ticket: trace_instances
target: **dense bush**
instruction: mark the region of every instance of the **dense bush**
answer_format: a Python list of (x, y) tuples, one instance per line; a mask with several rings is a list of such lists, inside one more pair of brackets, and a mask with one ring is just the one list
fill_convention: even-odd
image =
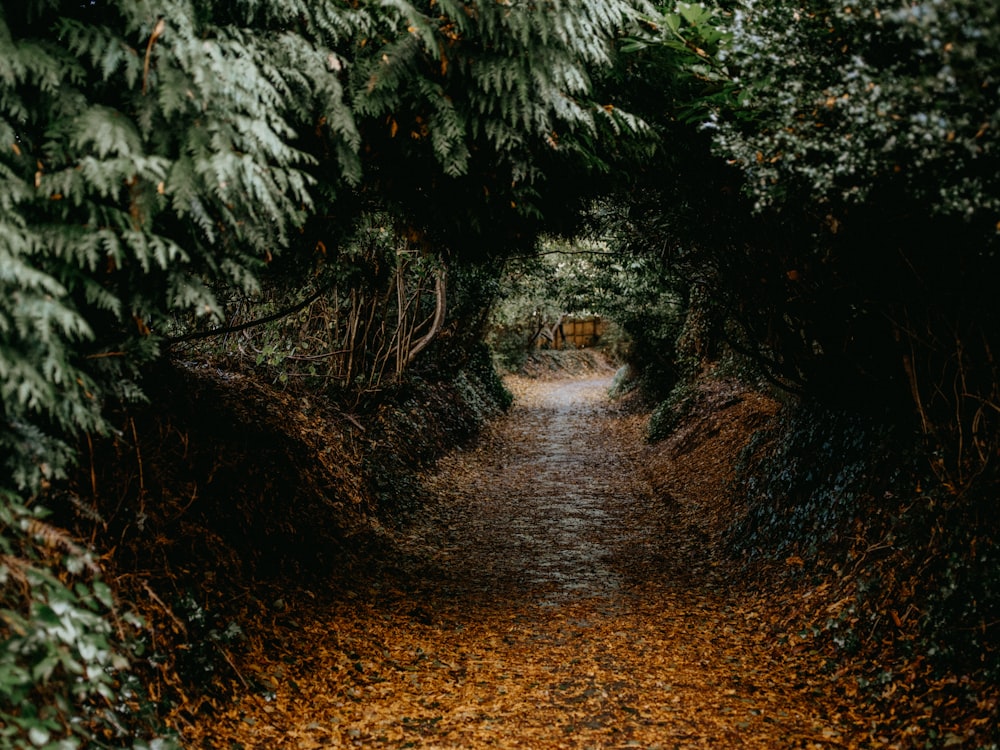
[(898, 412), (907, 400), (933, 450), (941, 452), (940, 479), (960, 488), (983, 469), (997, 441), (997, 369), (993, 359), (1000, 309), (987, 279), (996, 276), (998, 119), (1000, 115), (1000, 17), (995, 6), (962, 0), (897, 4), (818, 2), (801, 5), (772, 1), (737, 7), (731, 18), (732, 41), (717, 56), (740, 91), (738, 100), (709, 119), (717, 150), (739, 166), (762, 220), (798, 224), (799, 231), (754, 253), (770, 257), (780, 273), (757, 299), (757, 331), (770, 331), (772, 347), (786, 377), (810, 384), (811, 394), (835, 402), (856, 386), (873, 406), (894, 405)]
[[(782, 422), (770, 431), (758, 433), (746, 453), (748, 459), (757, 461), (743, 466), (736, 493), (747, 501), (750, 510), (732, 530), (732, 543), (739, 554), (752, 558), (762, 556), (784, 557), (794, 552), (816, 556), (817, 550), (848, 539), (853, 520), (872, 514), (871, 501), (893, 488), (895, 476), (900, 474), (906, 435), (894, 437), (892, 428), (857, 413), (834, 412), (815, 405), (802, 405), (797, 408), (790, 406)], [(762, 446), (767, 446), (766, 453), (757, 455)], [(884, 456), (893, 456), (892, 461), (880, 461)]]

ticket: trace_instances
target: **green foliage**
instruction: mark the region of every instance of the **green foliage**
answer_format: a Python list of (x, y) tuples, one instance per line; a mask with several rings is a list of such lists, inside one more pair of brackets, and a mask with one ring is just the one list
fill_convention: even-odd
[(684, 321), (683, 284), (661, 264), (650, 258), (622, 256), (614, 250), (614, 243), (596, 239), (579, 238), (571, 242), (547, 238), (540, 246), (540, 256), (512, 261), (507, 265), (503, 297), (493, 309), (489, 341), (505, 367), (515, 370), (534, 345), (533, 338), (543, 326), (552, 325), (563, 315), (600, 315), (613, 326), (603, 345), (614, 349), (613, 354), (641, 369), (651, 392), (668, 394), (683, 366), (678, 364), (675, 343)]
[[(734, 490), (749, 500), (749, 511), (730, 531), (730, 547), (745, 559), (803, 557), (806, 571), (834, 570), (843, 583), (855, 580), (850, 602), (824, 625), (825, 634), (841, 653), (853, 654), (876, 643), (892, 644), (892, 658), (925, 660), (941, 673), (973, 674), (992, 682), (1000, 672), (996, 643), (1000, 587), (1000, 566), (996, 541), (1000, 533), (993, 507), (996, 497), (985, 484), (969, 496), (955, 497), (940, 485), (900, 430), (856, 415), (799, 405), (776, 429), (758, 434), (748, 448)], [(889, 610), (920, 613), (905, 629), (884, 618)]]
[(659, 403), (650, 415), (647, 427), (647, 439), (651, 442), (656, 442), (669, 437), (683, 420), (692, 413), (695, 407), (695, 390), (690, 379), (680, 379), (670, 392), (667, 398)]
[(728, 71), (718, 58), (730, 43), (729, 13), (709, 3), (668, 3), (646, 11), (634, 34), (624, 41), (618, 68), (601, 82), (625, 106), (642, 117), (657, 134), (656, 151), (642, 160), (590, 208), (589, 223), (621, 269), (614, 290), (607, 296), (615, 311), (608, 314), (621, 321), (632, 342), (629, 356), (635, 374), (656, 399), (666, 399), (679, 378), (724, 353), (725, 323), (734, 313), (726, 284), (730, 275), (744, 285), (755, 276), (758, 264), (740, 257), (757, 233), (745, 200), (739, 192), (741, 174), (712, 152), (711, 136), (701, 125), (707, 114), (722, 104), (731, 106), (738, 96)]
[(952, 215), (980, 225), (989, 240), (1000, 215), (996, 138), (998, 121), (997, 84), (1000, 79), (1000, 15), (995, 5), (964, 0), (883, 5), (867, 0), (863, 2), (758, 3), (743, 5), (733, 14), (732, 44), (717, 58), (731, 69), (743, 92), (737, 117), (719, 122), (718, 147), (739, 162), (759, 206), (804, 200), (839, 219), (845, 207), (875, 201), (907, 202), (941, 215)]
[[(672, 94), (671, 99), (659, 102), (659, 106), (674, 109), (683, 122), (700, 122), (713, 106), (732, 103), (739, 94), (728, 70), (720, 60), (732, 42), (728, 14), (708, 3), (678, 2), (672, 5), (657, 8), (657, 12), (645, 16), (641, 34), (625, 42), (621, 49), (625, 53), (646, 58), (638, 62), (640, 75), (652, 82), (659, 78), (659, 84)], [(658, 119), (654, 123), (661, 126), (665, 124)], [(653, 64), (659, 70), (649, 70)]]
[[(296, 128), (322, 111), (339, 124), (343, 159), (359, 142), (346, 123), (335, 76), (300, 76), (305, 58), (328, 60), (333, 51), (298, 34), (241, 27), (240, 20), (205, 4), (125, 2), (62, 8), (42, 1), (0, 10), (0, 473), (3, 561), (2, 735), (5, 747), (169, 747), (139, 717), (147, 708), (129, 669), (128, 631), (136, 625), (113, 608), (108, 587), (93, 576), (93, 563), (64, 533), (24, 509), (11, 489), (33, 496), (63, 476), (75, 457), (69, 443), (78, 433), (108, 431), (103, 412), (109, 402), (142, 398), (136, 373), (158, 355), (169, 312), (218, 317), (220, 309), (213, 286), (252, 290), (264, 259), (281, 249), (312, 203), (306, 168), (316, 161), (295, 145)], [(293, 14), (299, 25), (314, 14)]]
[(507, 389), (494, 365), (491, 351), (483, 342), (473, 349), (462, 371), (465, 381), (463, 388), (468, 389), (465, 401), (476, 404), (475, 410), (483, 422), (499, 409), (505, 412), (513, 403), (513, 394)]
[(363, 37), (364, 53), (350, 70), (351, 90), (373, 168), (371, 174), (380, 197), (447, 245), (451, 251), (469, 259), (530, 245), (543, 215), (547, 224), (570, 219), (586, 186), (579, 177), (606, 168), (613, 138), (642, 138), (645, 124), (606, 101), (596, 101), (591, 73), (612, 66), (614, 37), (636, 17), (632, 3), (566, 0), (538, 5), (502, 2), (471, 5), (451, 0), (445, 2), (395, 2), (377, 33)]
[(184, 624), (186, 632), (185, 647), (178, 657), (177, 669), (180, 676), (194, 684), (212, 684), (211, 674), (221, 669), (225, 669), (225, 648), (243, 640), (244, 636), (242, 630), (234, 620), (223, 625), (213, 622), (193, 593), (189, 592), (179, 597), (171, 609)]
[[(832, 0), (758, 0), (737, 3), (665, 4), (627, 44), (628, 55), (608, 84), (621, 87), (621, 102), (648, 121), (661, 139), (656, 156), (629, 174), (628, 188), (599, 203), (602, 230), (612, 250), (638, 258), (683, 302), (685, 322), (668, 361), (729, 358), (742, 372), (760, 376), (801, 398), (788, 399), (786, 429), (757, 435), (753, 451), (776, 439), (743, 473), (735, 492), (750, 499), (749, 513), (733, 530), (733, 548), (752, 558), (805, 557), (807, 571), (833, 558), (860, 581), (856, 600), (829, 621), (826, 632), (844, 652), (870, 648), (881, 638), (957, 674), (995, 677), (996, 667), (995, 461), (1000, 440), (1000, 377), (995, 358), (1000, 319), (996, 293), (998, 205), (997, 122), (1000, 98), (1000, 18), (996, 5), (960, 0), (879, 3)], [(668, 433), (685, 401), (682, 387), (655, 412), (650, 427), (654, 437)], [(902, 602), (923, 615), (919, 634), (887, 624), (884, 613)]]
[[(306, 168), (316, 160), (294, 145), (295, 127), (321, 113), (338, 126), (341, 162), (348, 179), (358, 168), (345, 155), (358, 147), (358, 134), (348, 126), (339, 86), (327, 67), (318, 75), (315, 60), (332, 60), (333, 51), (311, 37), (261, 29), (251, 35), (236, 19), (178, 2), (154, 10), (141, 2), (123, 2), (99, 8), (83, 5), (58, 16), (48, 5), (31, 3), (0, 15), (0, 179), (5, 196), (0, 207), (0, 338), (0, 358), (5, 422), (40, 434), (53, 445), (61, 433), (103, 430), (101, 411), (107, 399), (137, 398), (136, 369), (159, 353), (155, 335), (162, 334), (168, 311), (218, 317), (221, 310), (209, 282), (251, 291), (263, 260), (287, 244), (290, 230), (301, 223), (312, 202)], [(33, 457), (5, 434), (15, 486), (33, 487), (62, 473), (67, 451), (51, 451), (48, 459)]]
[(510, 260), (505, 264), (501, 296), (492, 307), (487, 340), (505, 369), (516, 370), (524, 361), (529, 352), (537, 346), (535, 339), (541, 328), (554, 325), (563, 315), (580, 315), (603, 314), (603, 307), (608, 298), (606, 286), (608, 277), (599, 257), (608, 251), (597, 243), (581, 239), (571, 243), (553, 238), (540, 240), (539, 254)]
[[(883, 473), (899, 472), (899, 467), (879, 466), (880, 459), (889, 453), (893, 438), (891, 430), (875, 421), (853, 414), (802, 405), (782, 424), (776, 443), (762, 456), (754, 454), (761, 442), (774, 439), (774, 434), (760, 433), (746, 454), (761, 462), (743, 474), (735, 490), (749, 501), (749, 512), (733, 530), (733, 539), (742, 554), (752, 557), (756, 555), (782, 556), (794, 549), (815, 551), (836, 535), (846, 533), (851, 521), (869, 498), (879, 495), (886, 485)], [(898, 450), (891, 455), (900, 458)]]
[(154, 725), (149, 722), (141, 686), (126, 672), (136, 657), (142, 623), (130, 613), (117, 611), (110, 588), (98, 578), (94, 558), (64, 532), (46, 523), (39, 514), (22, 507), (14, 496), (4, 495), (0, 510), (0, 588), (3, 592), (4, 608), (0, 610), (0, 745), (13, 748), (57, 747), (62, 748), (168, 748), (180, 747), (167, 737), (157, 737)]
[[(964, 487), (980, 475), (997, 442), (997, 370), (992, 356), (1000, 312), (987, 279), (996, 275), (997, 197), (996, 141), (999, 21), (996, 8), (964, 0), (890, 5), (769, 0), (751, 3), (665, 7), (658, 26), (635, 42), (633, 69), (647, 92), (662, 92), (660, 102), (687, 95), (690, 106), (675, 104), (657, 121), (663, 134), (681, 138), (661, 156), (664, 169), (680, 169), (680, 180), (642, 174), (654, 187), (607, 211), (625, 239), (621, 246), (665, 261), (686, 286), (702, 337), (700, 350), (718, 354), (720, 342), (752, 360), (761, 373), (780, 386), (837, 407), (854, 407), (900, 422), (915, 414), (929, 447), (940, 454), (939, 477), (951, 486)], [(668, 122), (699, 114), (709, 144)], [(672, 60), (674, 73), (660, 72), (654, 62)], [(699, 173), (697, 185), (683, 177)], [(708, 144), (719, 159), (708, 159)]]
[(916, 646), (938, 667), (979, 673), (992, 682), (1000, 678), (1000, 655), (996, 647), (1000, 617), (1000, 528), (993, 512), (994, 496), (983, 493), (960, 501), (937, 490), (920, 495), (920, 501), (909, 510), (899, 525), (900, 546), (913, 558), (923, 563), (917, 574), (920, 581), (919, 593), (925, 599), (920, 626), (921, 639)]
[(617, 322), (630, 341), (624, 360), (642, 374), (640, 380), (647, 393), (653, 397), (662, 397), (671, 392), (680, 377), (694, 366), (679, 352), (677, 344), (685, 323), (688, 302), (684, 285), (669, 266), (652, 256), (601, 256), (599, 264), (602, 268), (601, 311)]
[(897, 420), (906, 408), (916, 415), (930, 451), (940, 454), (935, 469), (944, 484), (967, 489), (981, 475), (1000, 438), (995, 407), (1000, 381), (993, 356), (1000, 312), (992, 285), (981, 280), (996, 276), (1000, 213), (997, 150), (1000, 14), (995, 6), (963, 0), (885, 5), (871, 2), (759, 3), (739, 7), (732, 16), (732, 43), (717, 55), (741, 88), (739, 101), (717, 109), (707, 125), (714, 130), (715, 148), (743, 170), (745, 188), (765, 222), (779, 222), (789, 237), (748, 254), (770, 271), (766, 287), (743, 292), (732, 279), (734, 304), (746, 309), (743, 329), (751, 341), (767, 336), (773, 369), (784, 379), (829, 402), (841, 398), (846, 383), (854, 383), (873, 411), (888, 406)]
[[(98, 7), (84, 5), (62, 12), (41, 1), (4, 11), (0, 21), (0, 153), (2, 264), (0, 307), (0, 355), (5, 425), (42, 434), (52, 446), (66, 433), (103, 430), (102, 407), (110, 399), (137, 398), (136, 371), (159, 354), (158, 342), (179, 317), (219, 319), (231, 290), (253, 293), (263, 265), (288, 245), (312, 251), (324, 238), (299, 233), (309, 216), (336, 217), (336, 199), (356, 187), (404, 216), (403, 225), (433, 227), (439, 253), (466, 254), (462, 239), (489, 236), (492, 250), (531, 239), (524, 223), (497, 237), (495, 218), (538, 219), (548, 173), (580, 173), (579, 164), (596, 165), (601, 134), (640, 134), (644, 126), (622, 110), (592, 99), (591, 71), (612, 65), (614, 36), (636, 16), (630, 4), (574, 0), (531, 9), (526, 6), (398, 3), (352, 8), (335, 3), (193, 4), (180, 0), (152, 7), (142, 0), (123, 0)], [(51, 450), (43, 461), (5, 434), (13, 485), (35, 489), (63, 473), (67, 451)], [(352, 195), (341, 227), (351, 225), (358, 206)]]

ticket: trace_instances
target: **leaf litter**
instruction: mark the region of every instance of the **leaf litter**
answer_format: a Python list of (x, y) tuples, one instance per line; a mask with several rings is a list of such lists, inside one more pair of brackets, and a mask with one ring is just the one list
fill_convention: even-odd
[(213, 701), (212, 716), (187, 727), (192, 746), (211, 748), (473, 748), (861, 748), (893, 746), (875, 731), (877, 720), (853, 701), (849, 675), (829, 672), (824, 656), (776, 622), (768, 591), (741, 579), (737, 565), (720, 551), (720, 535), (740, 509), (726, 493), (733, 465), (753, 430), (777, 410), (777, 404), (753, 393), (721, 393), (724, 405), (705, 422), (653, 446), (644, 441), (645, 413), (608, 397), (609, 376), (587, 372), (576, 378), (507, 380), (517, 399), (510, 413), (491, 426), (475, 447), (445, 456), (421, 481), (430, 498), (401, 528), (377, 527), (377, 538), (363, 564), (321, 590), (290, 592), (265, 610), (237, 659), (228, 702)]

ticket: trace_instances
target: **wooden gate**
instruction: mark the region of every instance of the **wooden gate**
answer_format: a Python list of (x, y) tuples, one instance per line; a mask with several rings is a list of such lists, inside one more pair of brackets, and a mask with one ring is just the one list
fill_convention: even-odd
[(571, 348), (579, 349), (595, 346), (599, 341), (606, 329), (606, 324), (600, 316), (591, 316), (577, 317), (561, 316), (552, 326), (542, 325), (535, 333), (532, 340), (539, 348), (550, 348), (554, 349)]

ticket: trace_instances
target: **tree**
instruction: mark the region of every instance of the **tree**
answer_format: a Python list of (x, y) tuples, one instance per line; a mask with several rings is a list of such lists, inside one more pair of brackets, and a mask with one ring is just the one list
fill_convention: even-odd
[[(342, 109), (337, 88), (324, 79), (299, 76), (297, 63), (307, 52), (322, 56), (323, 48), (290, 34), (254, 33), (181, 2), (155, 6), (140, 3), (78, 7), (68, 14), (42, 3), (5, 11), (0, 28), (3, 62), (2, 174), (4, 199), (0, 226), (4, 239), (3, 347), (0, 362), (3, 387), (5, 461), (17, 485), (37, 488), (41, 480), (60, 475), (65, 452), (54, 448), (57, 434), (102, 429), (101, 409), (107, 398), (137, 398), (136, 369), (155, 355), (169, 312), (190, 311), (197, 316), (219, 317), (220, 307), (211, 283), (251, 290), (265, 260), (287, 243), (290, 230), (302, 222), (312, 200), (304, 167), (316, 159), (292, 145), (293, 123), (319, 99), (324, 110)], [(346, 150), (357, 136), (344, 131)]]
[(375, 194), (449, 252), (474, 260), (530, 246), (541, 226), (572, 220), (581, 195), (593, 190), (593, 182), (579, 179), (604, 168), (612, 137), (638, 138), (645, 126), (609, 101), (594, 99), (592, 74), (614, 63), (614, 39), (636, 17), (632, 3), (561, 0), (540, 5), (505, 2), (470, 4), (450, 1), (394, 5), (399, 12), (374, 34), (358, 40), (363, 51), (350, 71), (350, 89), (365, 141), (365, 191)]
[(980, 472), (997, 446), (998, 371), (993, 356), (1000, 313), (989, 279), (996, 277), (1000, 195), (997, 130), (1000, 121), (1000, 13), (994, 5), (960, 0), (885, 5), (876, 3), (766, 2), (738, 6), (732, 17), (733, 43), (718, 55), (741, 90), (736, 106), (718, 109), (709, 120), (718, 150), (739, 165), (757, 209), (798, 225), (797, 244), (778, 251), (786, 267), (785, 302), (772, 308), (771, 320), (786, 316), (785, 352), (803, 377), (831, 393), (855, 381), (898, 403), (910, 396), (922, 432), (948, 457), (939, 468), (952, 486), (964, 487)]
[(746, 279), (748, 275), (742, 255), (762, 232), (740, 190), (742, 174), (714, 151), (711, 136), (701, 125), (704, 117), (721, 102), (731, 102), (735, 88), (723, 65), (715, 59), (731, 38), (726, 13), (702, 4), (676, 3), (649, 10), (623, 42), (619, 65), (605, 73), (600, 82), (601, 89), (613, 92), (622, 106), (642, 117), (655, 135), (655, 149), (632, 158), (631, 167), (608, 178), (606, 192), (588, 206), (586, 226), (611, 253), (601, 260), (609, 283), (603, 297), (607, 313), (623, 324), (630, 335), (632, 363), (653, 395), (666, 396), (682, 375), (719, 356), (726, 330), (723, 322), (741, 319), (733, 297), (725, 292), (726, 277)]

